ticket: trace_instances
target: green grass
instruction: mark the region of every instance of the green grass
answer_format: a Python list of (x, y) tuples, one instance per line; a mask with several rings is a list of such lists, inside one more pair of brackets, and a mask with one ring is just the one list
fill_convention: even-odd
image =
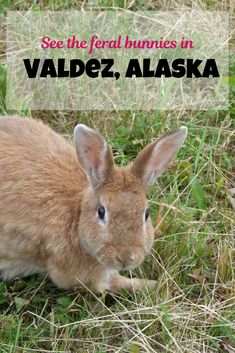
[[(156, 237), (153, 251), (141, 267), (135, 270), (132, 274), (157, 280), (157, 288), (153, 291), (147, 290), (132, 294), (122, 293), (114, 298), (109, 295), (97, 296), (85, 290), (80, 293), (59, 290), (46, 278), (34, 276), (26, 279), (0, 283), (0, 353), (57, 352), (85, 353), (126, 352), (135, 353), (146, 352), (231, 353), (235, 351), (235, 245), (233, 225), (234, 211), (227, 196), (230, 188), (234, 187), (233, 172), (233, 143), (232, 136), (235, 108), (233, 103), (235, 95), (234, 81), (231, 79), (231, 106), (229, 111), (217, 112), (213, 111), (153, 112), (65, 112), (29, 111), (19, 113), (43, 120), (64, 136), (69, 137), (76, 123), (81, 122), (99, 129), (113, 146), (116, 163), (120, 165), (128, 163), (150, 141), (180, 125), (186, 125), (189, 130), (189, 137), (171, 167), (149, 191), (152, 218), (156, 229)], [(0, 113), (9, 114), (4, 104), (5, 88), (5, 72), (4, 63), (0, 67)], [(73, 7), (75, 3), (68, 1), (63, 2), (56, 1), (53, 6), (48, 2), (45, 8), (64, 9)], [(224, 9), (225, 2), (205, 1), (200, 5)], [(28, 1), (15, 1), (15, 8), (24, 9), (30, 6)], [(125, 1), (105, 1), (106, 6), (125, 6)], [(11, 2), (5, 1), (5, 9), (13, 9)], [(235, 68), (231, 66), (231, 76), (235, 76)], [(139, 8), (135, 1), (132, 7)], [(150, 1), (148, 5), (154, 7), (154, 3)], [(35, 9), (40, 8), (35, 1)], [(176, 6), (172, 0), (170, 6)]]

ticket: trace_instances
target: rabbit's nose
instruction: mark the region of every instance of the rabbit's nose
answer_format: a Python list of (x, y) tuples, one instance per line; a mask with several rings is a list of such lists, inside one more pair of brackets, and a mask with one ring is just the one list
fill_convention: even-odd
[(135, 259), (135, 255), (131, 253), (130, 254), (120, 255), (116, 255), (116, 258), (117, 262), (121, 264), (123, 268), (131, 264)]
[(123, 268), (127, 267), (132, 264), (135, 259), (135, 255), (130, 253), (131, 254), (126, 255), (124, 259), (123, 266)]
[(128, 259), (127, 259), (130, 263), (134, 261), (135, 259), (135, 255), (133, 254), (129, 254), (128, 257)]

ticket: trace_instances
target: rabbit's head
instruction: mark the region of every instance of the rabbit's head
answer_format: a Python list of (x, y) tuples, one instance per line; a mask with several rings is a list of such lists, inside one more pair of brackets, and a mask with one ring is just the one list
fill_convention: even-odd
[(132, 269), (138, 266), (152, 247), (154, 238), (154, 231), (149, 214), (148, 202), (146, 196), (146, 189), (167, 167), (186, 138), (187, 128), (183, 127), (146, 146), (138, 155), (130, 166), (117, 168), (114, 163), (111, 150), (107, 143), (99, 133), (79, 123), (74, 130), (74, 140), (79, 162), (88, 178), (90, 185), (84, 192), (79, 225), (79, 233), (81, 245), (89, 255), (95, 256), (98, 262), (106, 267), (119, 270), (124, 268)]

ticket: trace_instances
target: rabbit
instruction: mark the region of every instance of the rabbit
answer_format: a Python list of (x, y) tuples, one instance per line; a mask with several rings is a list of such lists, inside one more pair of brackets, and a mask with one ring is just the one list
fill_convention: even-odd
[(167, 168), (186, 138), (187, 128), (183, 127), (146, 146), (129, 166), (117, 167), (114, 163), (111, 149), (98, 131), (79, 123), (74, 130), (74, 146), (42, 122), (34, 119), (15, 116), (0, 117), (0, 273), (3, 280), (22, 277), (37, 273), (47, 274), (58, 287), (64, 289), (84, 287), (95, 292), (117, 292), (124, 287), (127, 291), (141, 289), (147, 286), (154, 288), (156, 281), (136, 278), (127, 278), (118, 273), (122, 270), (133, 269), (140, 265), (153, 246), (154, 238), (154, 229), (151, 222), (146, 194), (147, 187)]

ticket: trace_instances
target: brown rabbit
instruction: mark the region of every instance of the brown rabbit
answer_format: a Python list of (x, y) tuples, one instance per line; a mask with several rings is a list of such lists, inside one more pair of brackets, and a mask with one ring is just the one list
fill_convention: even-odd
[(101, 135), (96, 131), (81, 124), (77, 125), (74, 131), (75, 148), (43, 123), (28, 118), (24, 119), (16, 116), (0, 118), (0, 272), (2, 278), (9, 279), (36, 273), (47, 273), (58, 287), (69, 288), (84, 285), (95, 291), (143, 288), (146, 284), (152, 287), (156, 282), (134, 278), (130, 279), (120, 275), (119, 271), (123, 269), (132, 269), (139, 265), (152, 247), (154, 230), (149, 215), (148, 204), (145, 194), (146, 187), (153, 182), (155, 178), (165, 170), (183, 143), (187, 134), (187, 128), (183, 127), (157, 141), (151, 143), (141, 151), (132, 164), (126, 167), (118, 168), (114, 163), (111, 150)]

